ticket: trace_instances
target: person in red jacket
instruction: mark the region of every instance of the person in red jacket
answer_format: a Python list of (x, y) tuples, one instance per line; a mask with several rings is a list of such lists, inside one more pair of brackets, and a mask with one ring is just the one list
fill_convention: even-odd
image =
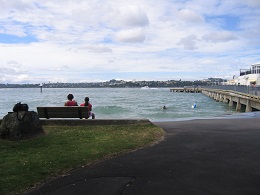
[(77, 102), (74, 100), (72, 99), (74, 98), (73, 94), (68, 94), (67, 98), (68, 100), (69, 101), (65, 102), (64, 106), (78, 106)]
[(87, 117), (92, 117), (92, 119), (95, 119), (95, 115), (92, 111), (91, 113), (92, 109), (92, 104), (89, 103), (89, 97), (85, 97), (85, 102), (79, 105), (82, 106), (88, 106), (89, 112), (89, 116)]

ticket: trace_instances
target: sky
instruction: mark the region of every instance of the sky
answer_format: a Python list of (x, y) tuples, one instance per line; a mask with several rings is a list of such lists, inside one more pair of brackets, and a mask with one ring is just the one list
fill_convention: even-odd
[(260, 0), (148, 0), (35, 0), (0, 0), (0, 83), (32, 83), (63, 82), (100, 82), (114, 79), (146, 81), (187, 80), (200, 80), (212, 77), (216, 78), (231, 79), (234, 75), (238, 77), (240, 69), (249, 69), (251, 64), (260, 63)]

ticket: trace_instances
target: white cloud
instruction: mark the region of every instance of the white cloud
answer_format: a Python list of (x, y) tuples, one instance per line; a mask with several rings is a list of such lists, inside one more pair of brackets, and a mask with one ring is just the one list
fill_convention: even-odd
[(178, 45), (182, 45), (184, 49), (190, 50), (194, 50), (197, 49), (196, 45), (196, 41), (198, 40), (196, 36), (192, 35), (185, 38), (183, 38), (179, 41)]
[(116, 35), (116, 40), (120, 42), (133, 43), (143, 42), (145, 39), (145, 34), (143, 30), (139, 28), (135, 29), (131, 29), (123, 30), (119, 31)]
[(185, 21), (185, 22), (198, 24), (199, 23), (204, 22), (204, 18), (202, 16), (195, 12), (191, 10), (185, 9), (181, 9), (180, 11), (179, 9), (178, 15), (181, 20)]
[(126, 28), (135, 27), (141, 27), (146, 26), (150, 23), (146, 14), (140, 7), (131, 5), (133, 6), (127, 6), (121, 7), (117, 10), (114, 11), (109, 18), (112, 21), (108, 22), (110, 21), (107, 22), (110, 23), (118, 27)]
[(32, 81), (33, 83), (33, 79), (29, 79), (29, 76), (26, 74), (29, 73), (29, 72), (27, 68), (20, 64), (15, 61), (8, 61), (10, 62), (6, 62), (6, 64), (0, 64), (0, 74), (1, 82), (10, 82), (10, 81), (18, 83), (28, 81)]
[(215, 60), (209, 59), (202, 59), (201, 62), (201, 64), (207, 64), (205, 65), (209, 64), (207, 65), (211, 64), (215, 64), (217, 62)]
[(99, 53), (112, 53), (112, 49), (108, 47), (100, 45), (90, 45), (86, 46), (80, 47), (77, 49), (87, 50), (88, 52)]
[(220, 31), (218, 32), (211, 32), (207, 34), (206, 34), (201, 38), (204, 40), (210, 42), (218, 43), (219, 42), (228, 42), (234, 40), (238, 39), (237, 38), (232, 32), (224, 31)]
[(26, 32), (25, 34), (23, 27), (19, 25), (14, 25), (16, 26), (9, 24), (8, 24), (2, 29), (0, 29), (0, 33), (3, 34), (14, 35), (20, 37), (24, 37), (26, 36)]
[(24, 67), (22, 65), (15, 61), (10, 61), (3, 63), (3, 66), (1, 63), (0, 68), (0, 72), (3, 74), (11, 75), (16, 76), (25, 72), (26, 72), (26, 68), (25, 70)]
[(258, 0), (246, 0), (248, 1), (243, 1), (243, 3), (249, 6), (254, 7), (260, 7), (260, 1)]
[(33, 6), (32, 4), (25, 0), (13, 1), (5, 0), (1, 0), (0, 3), (1, 5), (0, 10), (4, 11), (7, 10), (18, 10), (25, 11), (32, 8)]

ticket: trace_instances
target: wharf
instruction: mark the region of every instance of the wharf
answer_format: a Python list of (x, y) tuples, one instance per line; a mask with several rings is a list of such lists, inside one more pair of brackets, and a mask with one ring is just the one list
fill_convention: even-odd
[(230, 90), (211, 89), (207, 88), (187, 87), (182, 87), (184, 88), (177, 87), (179, 88), (171, 88), (170, 91), (172, 92), (176, 92), (197, 93), (203, 93), (203, 94), (212, 98), (219, 102), (224, 102), (229, 104), (229, 106), (234, 106), (236, 107), (236, 111), (241, 111), (250, 112), (260, 110), (260, 96), (243, 93)]
[(176, 88), (172, 88), (171, 87), (170, 92), (179, 92), (194, 93), (201, 93), (202, 89), (201, 91), (201, 88), (195, 87), (178, 87)]
[(246, 112), (250, 112), (258, 110), (260, 110), (260, 96), (247, 94), (233, 91), (227, 90), (212, 89), (208, 89), (204, 88), (202, 91), (203, 94), (212, 98), (219, 102), (224, 102), (229, 104), (229, 106), (236, 106), (236, 111), (240, 111), (243, 110)]

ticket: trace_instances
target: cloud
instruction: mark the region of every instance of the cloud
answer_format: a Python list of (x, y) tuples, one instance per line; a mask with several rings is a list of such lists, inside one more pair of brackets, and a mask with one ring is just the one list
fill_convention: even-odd
[(215, 60), (209, 59), (202, 59), (201, 62), (201, 64), (206, 64), (207, 65), (214, 64), (217, 62)]
[(248, 1), (244, 1), (243, 3), (249, 6), (254, 7), (260, 7), (260, 1), (258, 0), (246, 0)]
[(111, 20), (107, 23), (109, 24), (113, 27), (114, 27), (118, 28), (114, 36), (116, 41), (126, 43), (136, 43), (143, 42), (145, 39), (145, 33), (144, 28), (149, 25), (149, 20), (146, 13), (139, 6), (133, 5), (129, 5), (127, 6), (123, 6), (116, 10), (111, 14), (109, 18)]
[(189, 36), (184, 38), (183, 38), (176, 44), (178, 45), (183, 46), (184, 49), (189, 50), (193, 50), (197, 49), (196, 45), (196, 41), (198, 40), (196, 36), (192, 35)]
[(122, 30), (118, 32), (117, 32), (115, 37), (117, 41), (121, 42), (130, 43), (136, 43), (143, 42), (145, 39), (145, 34), (143, 30), (139, 28), (135, 29), (132, 29)]
[(88, 52), (99, 53), (112, 53), (112, 49), (108, 47), (104, 46), (96, 45), (91, 45), (87, 46), (79, 47), (80, 50), (87, 50)]
[(131, 5), (133, 6), (125, 6), (121, 7), (117, 10), (113, 10), (115, 11), (111, 13), (109, 18), (107, 18), (111, 21), (107, 21), (108, 23), (120, 28), (143, 27), (149, 25), (149, 21), (146, 13), (138, 6)]
[(68, 70), (71, 68), (67, 65), (63, 65), (65, 66), (57, 67), (50, 67), (49, 70), (52, 71), (61, 71)]
[(14, 75), (18, 75), (24, 72), (22, 65), (15, 61), (8, 61), (10, 62), (6, 62), (6, 64), (2, 65), (0, 65), (0, 72), (3, 74)]
[(13, 35), (20, 37), (24, 37), (28, 35), (25, 32), (23, 27), (21, 26), (23, 25), (21, 25), (5, 24), (2, 28), (2, 30), (0, 26), (0, 34)]
[(28, 75), (29, 71), (23, 66), (17, 62), (15, 61), (8, 61), (10, 62), (6, 62), (6, 64), (2, 65), (0, 65), (0, 74), (1, 82), (10, 82), (10, 81), (19, 83), (22, 82), (28, 81), (30, 80)]
[(181, 9), (180, 11), (179, 9), (178, 16), (182, 21), (190, 23), (197, 23), (195, 24), (199, 23), (204, 22), (204, 18), (199, 14), (191, 10), (187, 9)]
[(133, 6), (129, 6), (131, 7), (126, 7), (127, 10), (125, 11), (124, 12), (122, 19), (123, 22), (129, 27), (129, 26), (136, 27), (141, 27), (149, 25), (149, 21), (147, 16), (145, 12), (139, 7)]
[(34, 5), (29, 3), (25, 0), (15, 1), (4, 0), (2, 0), (0, 1), (1, 5), (0, 10), (4, 12), (11, 9), (13, 12), (13, 10), (20, 11), (18, 10), (22, 11), (25, 11), (32, 8), (33, 6)]
[(231, 32), (225, 31), (220, 31), (218, 32), (211, 32), (202, 36), (202, 39), (208, 42), (218, 43), (221, 42), (227, 42), (239, 39)]

